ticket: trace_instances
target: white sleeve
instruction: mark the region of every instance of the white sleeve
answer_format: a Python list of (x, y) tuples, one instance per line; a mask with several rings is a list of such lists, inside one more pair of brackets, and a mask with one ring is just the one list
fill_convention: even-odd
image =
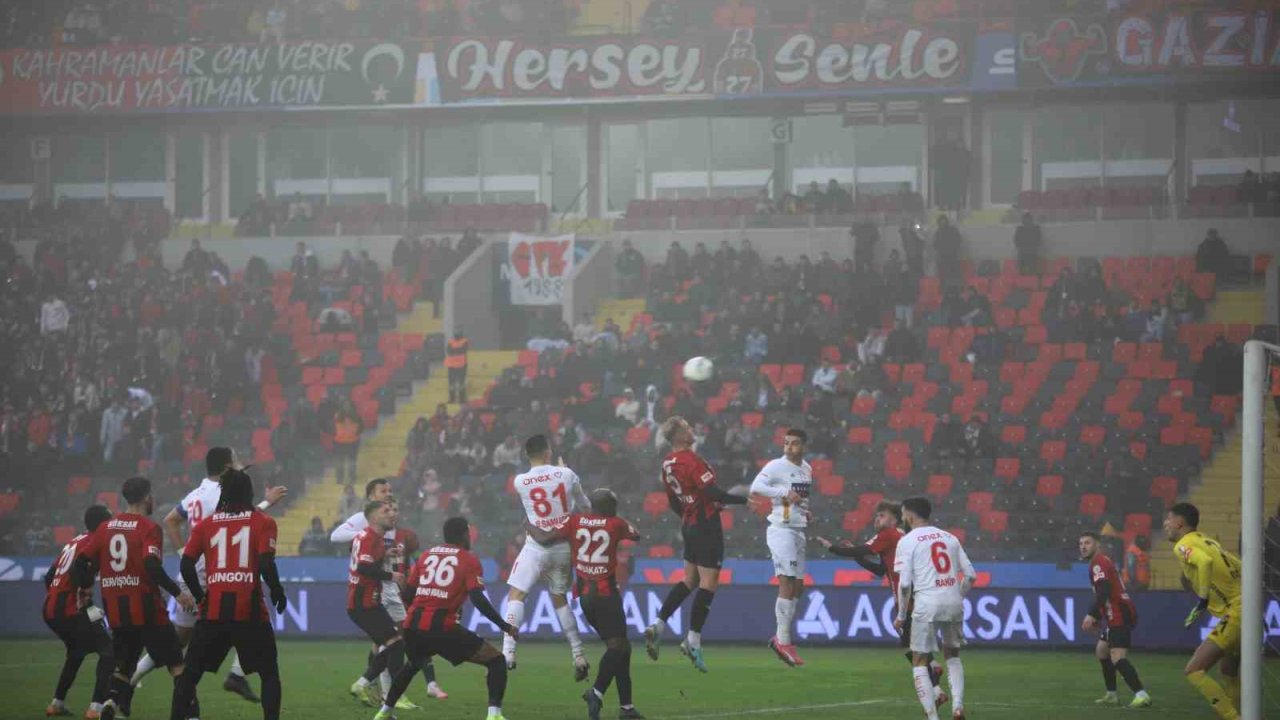
[(899, 584), (900, 588), (907, 588), (912, 587), (914, 583), (913, 570), (914, 563), (911, 557), (911, 548), (913, 547), (906, 542), (907, 538), (904, 536), (899, 542), (895, 552), (895, 557), (894, 570), (899, 573)]
[(769, 474), (769, 465), (766, 465), (754, 479), (750, 487), (749, 493), (753, 495), (758, 495), (773, 498), (782, 498), (787, 496), (790, 490), (789, 483), (777, 484), (776, 479)]
[(342, 524), (333, 530), (330, 537), (331, 542), (335, 543), (350, 544), (362, 529), (356, 527), (356, 517), (361, 515), (359, 513), (350, 517)]
[(581, 479), (574, 472), (572, 484), (572, 489), (575, 505), (575, 507), (585, 510), (591, 507), (590, 499), (581, 483)]
[(976, 581), (976, 571), (962, 546), (957, 542), (957, 563), (960, 570), (964, 576), (962, 591), (966, 593), (973, 586)]

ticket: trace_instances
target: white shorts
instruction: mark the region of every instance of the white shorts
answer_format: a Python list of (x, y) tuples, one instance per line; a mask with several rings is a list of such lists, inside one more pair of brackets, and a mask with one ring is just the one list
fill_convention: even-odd
[(922, 620), (913, 618), (911, 623), (910, 638), (910, 651), (917, 653), (937, 653), (941, 648), (958, 649), (964, 645), (963, 622), (957, 621), (934, 621)]
[[(199, 611), (193, 612), (188, 612), (181, 607), (174, 598), (168, 599), (169, 607), (169, 619), (174, 626), (186, 629), (194, 628), (199, 618)], [(197, 568), (198, 577), (203, 586), (207, 587), (207, 581), (202, 561)], [(189, 588), (180, 576), (175, 579), (181, 590), (189, 592)]]
[(383, 605), (391, 618), (398, 624), (403, 623), (407, 615), (406, 608), (402, 602), (388, 602), (384, 600)]
[(766, 535), (767, 545), (772, 557), (775, 576), (801, 578), (805, 577), (806, 557), (806, 537), (802, 529), (781, 527), (770, 525), (767, 529)]
[(540, 579), (544, 581), (552, 594), (562, 595), (567, 594), (570, 588), (571, 570), (569, 543), (561, 543), (548, 547), (542, 545), (531, 539), (527, 540), (511, 569), (507, 583), (510, 588), (527, 594)]

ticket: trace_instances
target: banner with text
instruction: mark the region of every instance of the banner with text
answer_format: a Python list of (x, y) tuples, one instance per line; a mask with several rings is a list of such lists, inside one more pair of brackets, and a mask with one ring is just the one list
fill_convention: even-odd
[[(455, 38), (434, 43), (434, 82), (439, 84), (439, 100), (445, 104), (483, 101), (524, 102), (751, 97), (766, 95), (854, 95), (866, 91), (924, 91), (963, 88), (1002, 89), (1013, 84), (1012, 34), (1005, 32), (984, 34), (980, 58), (975, 58), (976, 23), (935, 22), (838, 27), (833, 30), (738, 29), (733, 32), (677, 38), (630, 36), (573, 37), (554, 42), (500, 38)], [(1008, 79), (1004, 84), (987, 76)]]
[(98, 47), (7, 50), (0, 52), (0, 107), (4, 113), (147, 112), (402, 105), (414, 103), (419, 49), (391, 42), (308, 42), (274, 44), (197, 44), (170, 46), (102, 46)]
[(1115, 13), (1107, 16), (1021, 18), (1018, 23), (1018, 82), (1021, 87), (1096, 86), (1162, 82), (1216, 82), (1229, 79), (1246, 82), (1268, 76), (1275, 82), (1280, 74), (1280, 11), (1263, 9), (1253, 13), (1209, 9), (1192, 12)]
[(563, 303), (566, 286), (570, 282), (575, 265), (574, 235), (544, 237), (512, 233), (508, 243), (508, 271), (511, 305), (558, 305)]
[[(1003, 647), (1051, 648), (1069, 646), (1088, 648), (1096, 642), (1097, 632), (1085, 632), (1079, 626), (1093, 599), (1089, 591), (1050, 591), (974, 589), (965, 599), (964, 636), (970, 644)], [(896, 645), (897, 634), (893, 627), (893, 600), (888, 589), (835, 588), (808, 587), (796, 610), (796, 639), (802, 644)], [(285, 584), (290, 604), (282, 615), (273, 614), (276, 631), (283, 637), (364, 637), (345, 612), (346, 583)], [(1187, 592), (1135, 592), (1134, 597), (1141, 619), (1132, 639), (1136, 648), (1190, 651), (1206, 637), (1217, 620), (1209, 617), (1190, 629), (1183, 629), (1182, 618), (1194, 600)], [(722, 588), (702, 636), (711, 641), (760, 641), (772, 631), (777, 588), (755, 586)], [(0, 615), (0, 636), (51, 636), (39, 615), (45, 589), (38, 583), (0, 583), (0, 606), (12, 610)], [(666, 595), (667, 585), (632, 585), (623, 591), (624, 617), (632, 637), (638, 637), (655, 620)], [(528, 597), (521, 637), (552, 638), (562, 633), (560, 623), (546, 589), (537, 589)], [(498, 630), (467, 603), (463, 612), (463, 625), (489, 638), (497, 638)], [(1269, 638), (1280, 638), (1280, 604), (1271, 599), (1265, 609), (1264, 630)], [(497, 583), (487, 586), (486, 594), (505, 615), (506, 586)], [(680, 611), (666, 625), (677, 636), (684, 629), (685, 611)], [(580, 634), (591, 635), (578, 603), (572, 602)]]

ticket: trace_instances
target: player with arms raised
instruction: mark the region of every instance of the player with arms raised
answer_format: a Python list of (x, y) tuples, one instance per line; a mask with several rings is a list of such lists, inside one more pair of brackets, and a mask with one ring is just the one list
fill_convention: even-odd
[(95, 675), (96, 679), (90, 705), (84, 716), (87, 720), (96, 720), (100, 715), (114, 663), (111, 638), (102, 622), (102, 611), (91, 605), (93, 593), (84, 591), (73, 583), (71, 572), (75, 561), (83, 551), (97, 527), (112, 517), (105, 506), (95, 505), (88, 508), (84, 514), (85, 532), (76, 536), (62, 548), (55, 563), (51, 565), (45, 575), (46, 597), (41, 613), (46, 624), (64, 644), (66, 654), (54, 695), (44, 714), (49, 717), (72, 715), (65, 705), (66, 696), (86, 656), (95, 652), (98, 656)]
[[(1165, 535), (1174, 545), (1174, 554), (1181, 566), (1183, 585), (1197, 595), (1199, 602), (1184, 621), (1184, 627), (1193, 627), (1205, 611), (1220, 620), (1205, 641), (1201, 643), (1184, 669), (1188, 682), (1203, 695), (1217, 714), (1225, 720), (1236, 720), (1240, 695), (1241, 619), (1240, 559), (1223, 549), (1220, 543), (1198, 531), (1199, 512), (1197, 507), (1189, 503), (1177, 503), (1168, 510), (1164, 522)], [(1226, 685), (1225, 689), (1206, 673), (1220, 662), (1220, 674)]]
[(444, 543), (424, 551), (410, 572), (408, 586), (412, 599), (404, 626), (404, 636), (410, 661), (395, 677), (382, 707), (375, 716), (375, 720), (394, 720), (393, 709), (420, 666), (433, 656), (438, 655), (456, 666), (464, 662), (481, 665), (487, 668), (488, 720), (503, 720), (502, 707), (508, 676), (505, 658), (497, 649), (460, 624), (461, 605), (469, 598), (478, 612), (508, 635), (518, 635), (518, 628), (505, 622), (484, 593), (483, 572), (480, 561), (470, 550), (470, 526), (463, 517), (446, 519), (443, 529)]
[[(102, 720), (111, 720), (118, 714), (129, 716), (133, 689), (130, 681), (144, 648), (158, 663), (168, 668), (176, 683), (183, 672), (183, 655), (174, 629), (166, 613), (161, 588), (175, 598), (185, 611), (195, 613), (193, 597), (169, 577), (163, 566), (163, 537), (160, 527), (148, 518), (154, 509), (150, 480), (135, 476), (124, 482), (121, 493), (127, 504), (127, 510), (100, 524), (74, 562), (73, 576), (78, 587), (89, 588), (93, 585), (95, 571), (99, 573), (102, 599), (107, 621), (112, 631), (116, 668), (101, 714)], [(194, 699), (186, 717), (199, 717)]]
[(902, 503), (902, 515), (910, 530), (902, 537), (895, 552), (894, 567), (899, 576), (898, 608), (894, 626), (901, 633), (905, 631), (909, 608), (911, 617), (909, 646), (913, 656), (913, 678), (918, 698), (929, 720), (938, 720), (936, 697), (929, 669), (930, 656), (940, 650), (946, 659), (948, 680), (952, 694), (952, 718), (956, 720), (964, 719), (964, 672), (959, 650), (963, 645), (964, 598), (975, 579), (975, 570), (956, 537), (930, 524), (931, 504), (925, 497), (912, 497)]
[[(182, 554), (181, 574), (202, 611), (187, 652), (185, 670), (175, 687), (170, 720), (183, 720), (182, 709), (189, 706), (203, 672), (216, 670), (233, 647), (247, 672), (259, 674), (262, 684), (263, 720), (279, 720), (282, 696), (275, 637), (262, 594), (262, 581), (266, 582), (275, 611), (283, 613), (288, 603), (275, 564), (277, 528), (274, 520), (253, 506), (253, 483), (245, 471), (232, 468), (222, 474), (220, 500), (213, 513), (194, 528)], [(196, 563), (203, 558), (207, 583), (201, 579)]]
[(1079, 556), (1088, 566), (1090, 582), (1094, 592), (1094, 602), (1082, 622), (1082, 628), (1087, 632), (1093, 631), (1101, 621), (1105, 624), (1096, 646), (1096, 655), (1101, 666), (1106, 694), (1096, 703), (1106, 705), (1118, 705), (1116, 674), (1120, 674), (1135, 695), (1130, 708), (1143, 708), (1151, 706), (1152, 700), (1145, 690), (1136, 670), (1126, 657), (1131, 645), (1132, 631), (1138, 620), (1136, 608), (1113, 561), (1101, 549), (1101, 537), (1092, 531), (1081, 534), (1078, 543)]
[(651, 659), (656, 660), (659, 654), (659, 643), (667, 622), (689, 595), (694, 594), (689, 632), (679, 648), (699, 671), (707, 672), (701, 645), (701, 634), (717, 589), (724, 553), (724, 540), (720, 514), (725, 505), (744, 505), (748, 498), (727, 493), (716, 485), (714, 470), (693, 450), (694, 438), (690, 425), (678, 415), (667, 419), (660, 428), (663, 437), (673, 449), (663, 461), (661, 479), (672, 511), (681, 517), (684, 548), (685, 574), (683, 580), (673, 585), (660, 610), (658, 620), (645, 630), (646, 650)]
[[(878, 577), (886, 577), (894, 599), (894, 612), (896, 617), (899, 588), (899, 575), (894, 567), (897, 546), (904, 534), (901, 529), (902, 511), (899, 504), (890, 500), (880, 500), (873, 521), (874, 536), (864, 544), (855, 544), (847, 540), (833, 543), (825, 538), (817, 537), (815, 541), (834, 555), (850, 558)], [(940, 686), (942, 670), (930, 653), (929, 662), (930, 679), (934, 689), (935, 705), (941, 707), (950, 700)], [(911, 628), (911, 614), (908, 608), (903, 630), (899, 633), (899, 647), (904, 648), (906, 660), (914, 667), (914, 656), (909, 647)]]
[(618, 548), (624, 540), (636, 540), (640, 536), (631, 524), (617, 516), (618, 496), (606, 489), (598, 489), (591, 494), (591, 511), (587, 513), (574, 513), (561, 525), (549, 531), (527, 525), (529, 535), (543, 541), (561, 539), (571, 542), (576, 584), (575, 591), (586, 619), (606, 645), (606, 651), (600, 662), (595, 684), (583, 694), (590, 720), (599, 720), (604, 696), (610, 686), (616, 679), (620, 706), (618, 717), (622, 719), (643, 719), (632, 703), (631, 664), (631, 646), (627, 636), (627, 626), (616, 576)]
[[(199, 486), (187, 494), (162, 520), (167, 539), (181, 554), (185, 545), (182, 535), (182, 527), (185, 522), (192, 533), (203, 520), (215, 512), (221, 496), (220, 478), (229, 468), (241, 468), (235, 453), (230, 447), (211, 447), (206, 454), (206, 477)], [(224, 689), (239, 695), (250, 702), (260, 702), (247, 681), (238, 657), (234, 656), (230, 671), (223, 684)], [(176, 630), (181, 645), (185, 647), (189, 644), (198, 616), (193, 612), (187, 612), (176, 605), (170, 613), (170, 619)], [(256, 507), (264, 511), (284, 497), (288, 491), (282, 486), (267, 489), (264, 500)], [(149, 655), (144, 655), (132, 680), (135, 687), (156, 666)], [(204, 581), (204, 567), (202, 559), (197, 565), (198, 576)], [(179, 585), (185, 589), (185, 580), (178, 578)]]
[[(555, 541), (545, 545), (530, 534), (509, 573), (506, 621), (517, 628), (523, 623), (526, 597), (539, 578), (546, 582), (553, 606), (571, 649), (576, 681), (586, 680), (589, 672), (589, 664), (585, 657), (575, 618), (567, 599), (571, 577), (569, 544), (563, 541)], [(528, 524), (538, 528), (547, 529), (563, 524), (575, 510), (590, 506), (577, 474), (565, 466), (551, 464), (551, 447), (545, 435), (539, 434), (529, 437), (524, 447), (531, 466), (528, 471), (515, 477), (512, 486), (522, 502)], [(516, 667), (516, 636), (509, 634), (504, 637), (503, 652), (510, 670)]]
[(391, 501), (375, 501), (368, 502), (365, 508), (367, 527), (355, 536), (351, 548), (347, 605), (348, 616), (366, 635), (377, 649), (366, 677), (376, 677), (387, 669), (394, 677), (404, 666), (405, 650), (399, 625), (390, 615), (382, 599), (387, 583), (399, 593), (405, 579), (400, 573), (388, 568), (389, 555), (392, 562), (398, 561), (398, 551), (394, 548), (388, 551), (384, 536), (394, 528), (394, 512)]
[(757, 498), (765, 498), (770, 505), (766, 538), (778, 584), (778, 597), (775, 603), (776, 632), (769, 642), (769, 646), (781, 661), (791, 666), (801, 666), (805, 663), (798, 655), (792, 639), (792, 626), (798, 601), (803, 589), (805, 575), (806, 545), (805, 531), (810, 515), (809, 505), (813, 470), (804, 458), (807, 434), (801, 429), (788, 429), (784, 437), (784, 456), (770, 461), (762, 468), (750, 486), (750, 496)]

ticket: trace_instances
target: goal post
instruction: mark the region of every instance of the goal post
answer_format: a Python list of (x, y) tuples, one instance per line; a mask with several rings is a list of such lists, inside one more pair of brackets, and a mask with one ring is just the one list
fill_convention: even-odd
[(1243, 366), (1241, 526), (1242, 593), (1241, 718), (1245, 720), (1262, 720), (1262, 684), (1264, 596), (1263, 579), (1264, 531), (1264, 452), (1267, 387), (1270, 356), (1280, 352), (1280, 348), (1252, 339), (1245, 344)]

